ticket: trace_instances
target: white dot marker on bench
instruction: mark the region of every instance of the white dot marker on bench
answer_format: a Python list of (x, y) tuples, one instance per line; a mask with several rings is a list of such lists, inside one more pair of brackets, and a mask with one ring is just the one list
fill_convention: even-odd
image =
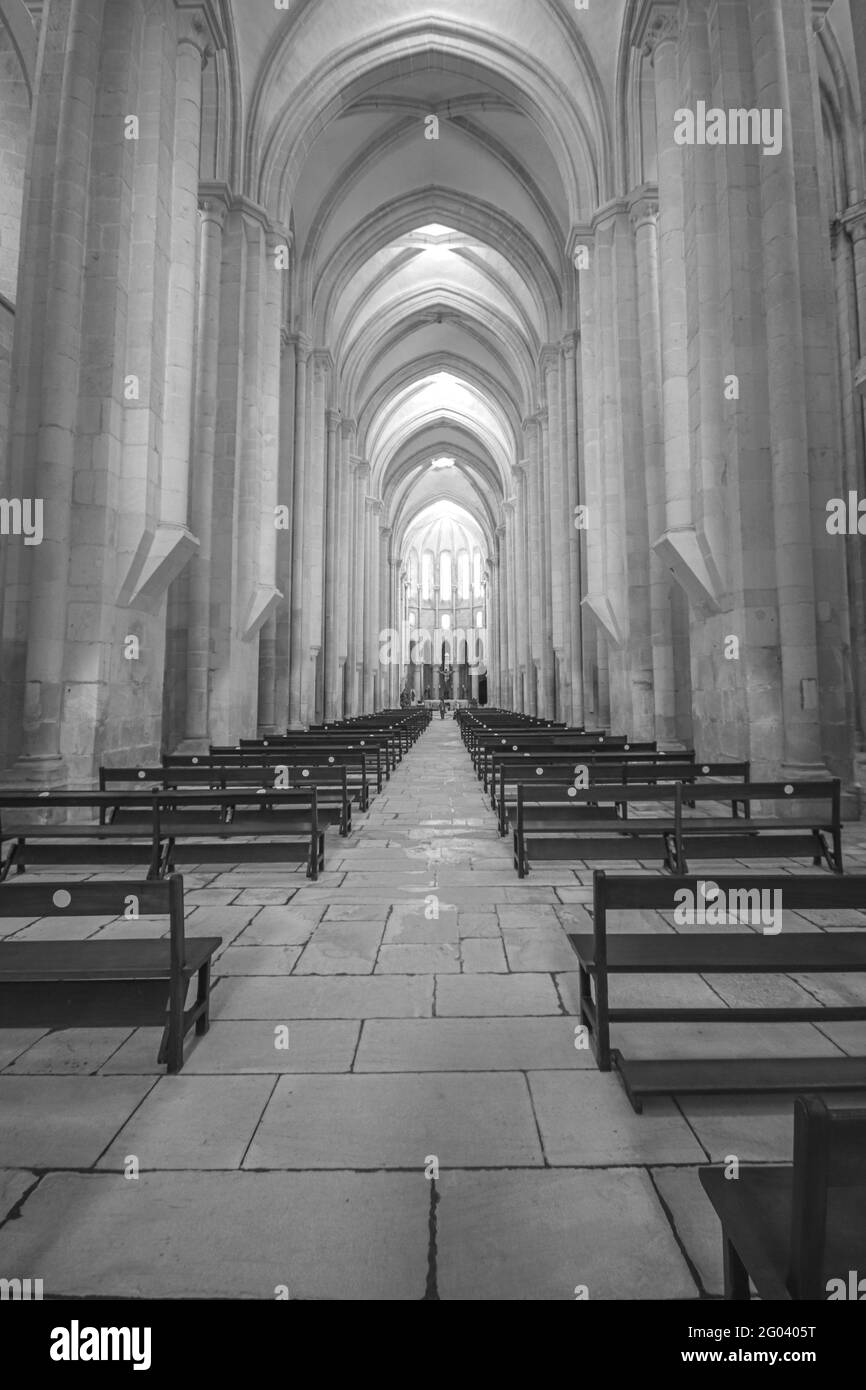
[(192, 761), (193, 765), (197, 765), (199, 760), (198, 761), (198, 757), (193, 757)]
[(139, 780), (144, 780), (146, 776), (145, 770), (139, 770), (137, 775)]
[(512, 747), (512, 751), (519, 751), (517, 745), (513, 745)]
[(310, 774), (308, 769), (304, 769), (302, 772), (302, 776), (306, 778), (308, 778)]
[(708, 774), (710, 770), (709, 765), (703, 765), (701, 770), (703, 774)]
[(44, 791), (38, 795), (41, 798), (46, 798), (50, 797), (50, 793), (46, 791)]
[(628, 743), (624, 745), (624, 751), (630, 751), (630, 746)]
[(794, 791), (794, 787), (790, 784), (786, 784), (783, 789), (786, 795), (792, 795)]
[(56, 890), (51, 898), (54, 905), (59, 908), (67, 908), (71, 903), (71, 895), (67, 890), (63, 889)]
[(536, 775), (542, 776), (544, 771), (543, 768), (537, 768), (536, 771)]
[(568, 796), (573, 798), (577, 796), (577, 790), (573, 787), (567, 789), (567, 794)]

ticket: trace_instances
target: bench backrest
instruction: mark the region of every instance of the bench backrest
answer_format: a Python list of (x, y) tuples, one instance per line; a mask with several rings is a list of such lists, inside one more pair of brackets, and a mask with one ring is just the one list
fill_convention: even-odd
[(170, 957), (173, 966), (183, 965), (185, 957), (184, 910), (184, 882), (181, 874), (172, 874), (165, 880), (57, 883), (14, 886), (0, 883), (0, 918), (17, 917), (98, 917), (115, 916), (129, 922), (132, 937), (138, 917), (166, 914), (170, 920)]
[[(845, 1269), (832, 1268), (836, 1261), (832, 1248), (828, 1249), (828, 1230), (846, 1234), (851, 1224), (846, 1218), (852, 1188), (866, 1189), (866, 1109), (830, 1108), (820, 1096), (798, 1096), (794, 1108), (793, 1190), (792, 1204), (790, 1262), (788, 1285), (794, 1299), (827, 1299), (829, 1279), (839, 1279), (848, 1285), (851, 1250), (846, 1239)], [(866, 1232), (859, 1227), (860, 1254), (866, 1262)]]
[(717, 783), (696, 783), (684, 788), (682, 784), (678, 784), (677, 818), (681, 818), (683, 804), (710, 800), (729, 801), (735, 798), (747, 805), (752, 801), (783, 803), (794, 803), (798, 801), (829, 801), (834, 825), (839, 825), (841, 814), (841, 783), (839, 778), (821, 781), (802, 781), (794, 783), (750, 782), (745, 793), (742, 786), (727, 786)]

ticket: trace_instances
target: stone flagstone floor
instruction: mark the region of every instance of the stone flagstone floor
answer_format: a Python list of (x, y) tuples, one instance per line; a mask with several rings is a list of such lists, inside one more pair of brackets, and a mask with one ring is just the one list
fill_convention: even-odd
[[(0, 1277), (43, 1278), (46, 1296), (272, 1298), (280, 1288), (296, 1299), (573, 1299), (579, 1285), (594, 1299), (693, 1299), (721, 1294), (718, 1227), (697, 1180), (697, 1166), (735, 1154), (745, 1161), (785, 1161), (792, 1151), (790, 1100), (660, 1100), (634, 1115), (615, 1076), (598, 1074), (589, 1053), (575, 1049), (577, 978), (565, 931), (590, 930), (591, 869), (555, 866), (519, 882), (453, 722), (436, 719), (345, 842), (329, 832), (326, 872), (316, 885), (294, 871), (199, 868), (186, 876), (189, 932), (221, 935), (209, 1036), (190, 1044), (183, 1074), (168, 1078), (156, 1064), (157, 1030), (0, 1030)], [(620, 1027), (615, 1038), (635, 1056), (708, 1049), (715, 1055), (863, 1052), (866, 1025)], [(614, 996), (732, 1004), (851, 998), (851, 983), (824, 977), (783, 980), (735, 977), (625, 982)], [(57, 935), (57, 923), (11, 919), (2, 928), (20, 939)], [(67, 918), (64, 929), (72, 936), (117, 934), (129, 925)], [(865, 870), (863, 825), (846, 837), (850, 871)], [(646, 931), (671, 929), (648, 912)], [(135, 931), (161, 933), (164, 923), (144, 922)], [(280, 1028), (288, 1028), (288, 1049), (275, 1046)]]

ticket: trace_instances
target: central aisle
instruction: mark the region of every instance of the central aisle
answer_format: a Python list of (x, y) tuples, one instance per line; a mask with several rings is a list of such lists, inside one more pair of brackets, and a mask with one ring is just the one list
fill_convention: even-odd
[[(219, 871), (204, 865), (187, 877), (190, 932), (221, 933), (210, 1033), (197, 1041), (179, 1078), (161, 1075), (151, 1030), (119, 1035), (104, 1031), (30, 1038), (0, 1077), (0, 1097), (15, 1113), (0, 1145), (0, 1166), (29, 1169), (14, 1190), (33, 1184), (17, 1218), (0, 1229), (0, 1267), (38, 1270), (52, 1294), (273, 1298), (277, 1288), (297, 1299), (571, 1299), (585, 1286), (591, 1298), (696, 1298), (700, 1282), (719, 1293), (718, 1231), (697, 1186), (696, 1168), (719, 1144), (718, 1125), (664, 1101), (635, 1116), (615, 1076), (598, 1074), (588, 1051), (575, 1049), (576, 972), (565, 931), (588, 928), (589, 875), (558, 866), (518, 881), (453, 720), (435, 717), (346, 842), (329, 832), (325, 874), (316, 885), (279, 869)], [(130, 1154), (139, 1160), (138, 1182), (120, 1180)]]

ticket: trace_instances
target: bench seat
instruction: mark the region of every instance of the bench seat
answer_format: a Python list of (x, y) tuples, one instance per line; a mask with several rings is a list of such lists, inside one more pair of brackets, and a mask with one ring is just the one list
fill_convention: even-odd
[[(607, 968), (610, 972), (646, 974), (655, 973), (787, 973), (792, 970), (803, 973), (840, 972), (850, 969), (866, 971), (866, 931), (837, 929), (831, 933), (811, 932), (784, 932), (769, 938), (753, 928), (745, 931), (670, 933), (616, 933), (606, 935)], [(596, 968), (596, 943), (593, 934), (569, 935), (569, 940), (581, 963), (591, 972)]]
[(866, 1057), (837, 1056), (790, 1058), (656, 1059), (626, 1059), (618, 1049), (612, 1049), (611, 1058), (634, 1110), (641, 1114), (643, 1099), (661, 1095), (792, 1094), (805, 1092), (840, 1093), (866, 1090)]
[[(183, 881), (177, 874), (166, 881), (54, 884), (20, 887), (0, 886), (0, 919), (24, 915), (63, 920), (63, 916), (94, 917), (94, 927), (106, 916), (125, 917), (133, 900), (142, 915), (167, 914), (167, 938), (135, 938), (134, 919), (130, 919), (130, 936), (99, 940), (41, 939), (37, 941), (0, 940), (0, 1024), (4, 1027), (45, 1027), (53, 1030), (77, 1027), (162, 1027), (158, 1059), (172, 1074), (182, 1070), (184, 1038), (193, 1027), (199, 1037), (209, 1031), (210, 961), (223, 942), (219, 936), (186, 936)], [(188, 987), (197, 976), (195, 1000), (187, 1007)]]

